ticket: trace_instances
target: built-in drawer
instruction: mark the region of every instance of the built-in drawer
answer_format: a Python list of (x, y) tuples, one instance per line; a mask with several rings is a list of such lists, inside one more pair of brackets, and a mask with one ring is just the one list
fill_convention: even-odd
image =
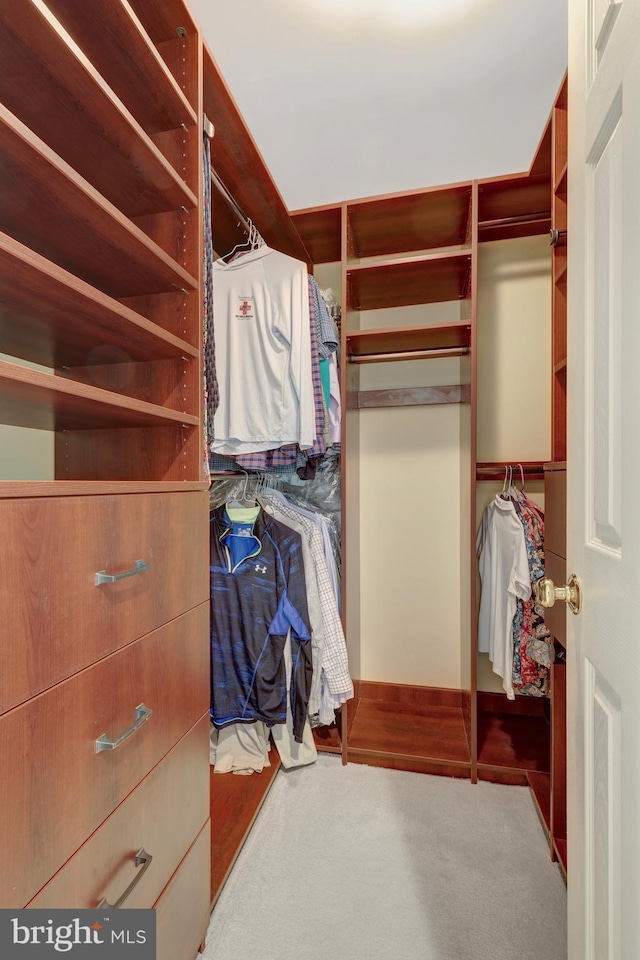
[[(41, 498), (0, 501), (0, 608), (2, 612), (4, 641), (0, 646), (0, 714), (208, 599), (209, 591), (208, 556), (208, 498), (205, 490), (181, 493), (136, 494), (117, 496)], [(120, 579), (96, 584), (96, 574)]]
[(205, 938), (210, 919), (210, 879), (208, 875), (210, 856), (210, 822), (204, 828), (155, 906), (157, 911), (157, 945), (156, 960), (194, 960), (199, 947)]
[[(5, 907), (24, 906), (153, 768), (207, 711), (209, 704), (209, 603), (204, 604), (0, 717), (0, 750), (3, 760), (3, 775), (0, 781), (0, 850), (3, 856), (0, 877), (0, 903)], [(116, 748), (97, 751), (97, 740), (104, 735), (112, 741), (122, 740)], [(142, 705), (154, 712), (145, 722)]]
[[(152, 908), (210, 815), (209, 796), (209, 718), (206, 714), (122, 803), (44, 888), (28, 906), (34, 908), (95, 908), (104, 900), (114, 906), (130, 886), (131, 890), (121, 907)], [(136, 867), (136, 855), (142, 850), (151, 857), (147, 867), (143, 862)], [(203, 884), (209, 884), (208, 870), (200, 879)]]

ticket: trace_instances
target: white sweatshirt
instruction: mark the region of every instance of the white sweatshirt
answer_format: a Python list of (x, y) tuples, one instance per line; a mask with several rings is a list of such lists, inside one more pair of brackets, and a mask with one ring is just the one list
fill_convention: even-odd
[(310, 325), (307, 268), (303, 262), (263, 246), (228, 264), (219, 259), (213, 266), (213, 293), (216, 369), (221, 399), (214, 420), (214, 439), (210, 450), (230, 456), (277, 448), (288, 443), (298, 443), (302, 449), (313, 446), (315, 438), (315, 418), (311, 361)]

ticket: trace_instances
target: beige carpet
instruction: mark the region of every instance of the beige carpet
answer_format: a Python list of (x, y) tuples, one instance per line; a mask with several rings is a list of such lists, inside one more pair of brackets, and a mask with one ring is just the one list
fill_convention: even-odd
[(338, 758), (323, 754), (315, 765), (279, 774), (212, 915), (204, 960), (566, 960), (566, 890), (557, 866), (550, 862), (546, 842), (528, 790), (382, 769), (352, 764), (342, 767)]

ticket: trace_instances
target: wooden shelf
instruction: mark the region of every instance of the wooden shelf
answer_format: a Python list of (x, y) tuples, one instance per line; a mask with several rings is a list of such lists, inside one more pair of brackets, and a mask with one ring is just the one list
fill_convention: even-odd
[(347, 209), (350, 239), (349, 258), (361, 258), (402, 253), (427, 249), (458, 246), (468, 242), (470, 237), (471, 203), (471, 183), (465, 183), (454, 186), (385, 197), (372, 198), (351, 202)]
[(349, 760), (355, 751), (399, 758), (404, 757), (455, 764), (469, 764), (470, 756), (462, 710), (458, 707), (446, 706), (420, 706), (383, 700), (373, 700), (361, 698), (358, 703), (355, 717), (349, 737)]
[(559, 373), (564, 370), (566, 370), (567, 364), (567, 358), (565, 357), (554, 365), (554, 373)]
[(105, 390), (6, 362), (0, 360), (0, 423), (45, 430), (65, 431), (139, 427), (157, 427), (180, 424), (187, 426), (197, 426), (198, 417), (149, 403), (128, 398)]
[(479, 181), (479, 223), (478, 228), (480, 241), (491, 241), (526, 236), (541, 235), (549, 232), (551, 226), (550, 187), (550, 176), (545, 173), (536, 175), (523, 174), (517, 176)]
[(198, 356), (198, 348), (172, 335), (4, 234), (0, 234), (0, 313), (5, 317), (11, 316), (12, 324), (0, 323), (0, 352), (50, 367), (81, 366), (96, 363), (139, 361)]
[(466, 250), (461, 252), (431, 255), (386, 261), (373, 264), (351, 265), (347, 271), (348, 297), (348, 310), (365, 310), (458, 300), (467, 297), (470, 285), (471, 253)]
[(550, 828), (551, 812), (551, 779), (549, 774), (540, 772), (529, 771), (527, 774), (527, 780), (530, 787), (541, 818), (548, 832)]
[(184, 289), (197, 289), (197, 280), (174, 260), (81, 177), (0, 103), (0, 175), (4, 184), (0, 202), (0, 229), (55, 263), (111, 296), (117, 298)]
[[(0, 101), (129, 218), (197, 205), (197, 199), (178, 174), (47, 9), (28, 0), (16, 8), (0, 7), (0, 60), (3, 64), (0, 80)], [(51, 76), (58, 77), (55, 85), (51, 83)]]
[(454, 384), (437, 386), (373, 390), (365, 391), (346, 391), (346, 409), (370, 409), (395, 406), (420, 406), (470, 402), (470, 386), (466, 384)]
[(517, 770), (550, 773), (550, 739), (549, 728), (543, 717), (512, 713), (489, 713), (478, 711), (478, 764), (498, 770)]
[(47, 0), (47, 5), (147, 133), (157, 133), (178, 128), (183, 124), (197, 127), (197, 116), (127, 0), (100, 4), (99, 29), (96, 29), (96, 13), (94, 5), (83, 0)]
[(468, 348), (470, 341), (470, 321), (460, 321), (455, 323), (399, 328), (369, 329), (348, 332), (346, 338), (348, 358), (364, 358), (374, 355), (384, 360), (386, 355), (404, 352), (408, 354), (428, 350)]
[(270, 754), (271, 766), (250, 776), (236, 776), (232, 773), (216, 774), (211, 769), (210, 805), (212, 829), (211, 882), (211, 905), (215, 904), (238, 854), (273, 783), (281, 763), (276, 752), (272, 747)]
[(299, 210), (292, 213), (293, 223), (305, 246), (314, 264), (341, 261), (341, 245), (342, 211), (340, 206), (329, 206), (303, 210)]

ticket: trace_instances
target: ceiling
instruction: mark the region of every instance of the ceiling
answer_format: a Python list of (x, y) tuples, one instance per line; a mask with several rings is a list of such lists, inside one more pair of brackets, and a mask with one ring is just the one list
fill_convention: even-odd
[(567, 0), (268, 0), (235, 0), (221, 4), (210, 0), (188, 0), (189, 6), (290, 211), (361, 197), (528, 170), (567, 64)]

